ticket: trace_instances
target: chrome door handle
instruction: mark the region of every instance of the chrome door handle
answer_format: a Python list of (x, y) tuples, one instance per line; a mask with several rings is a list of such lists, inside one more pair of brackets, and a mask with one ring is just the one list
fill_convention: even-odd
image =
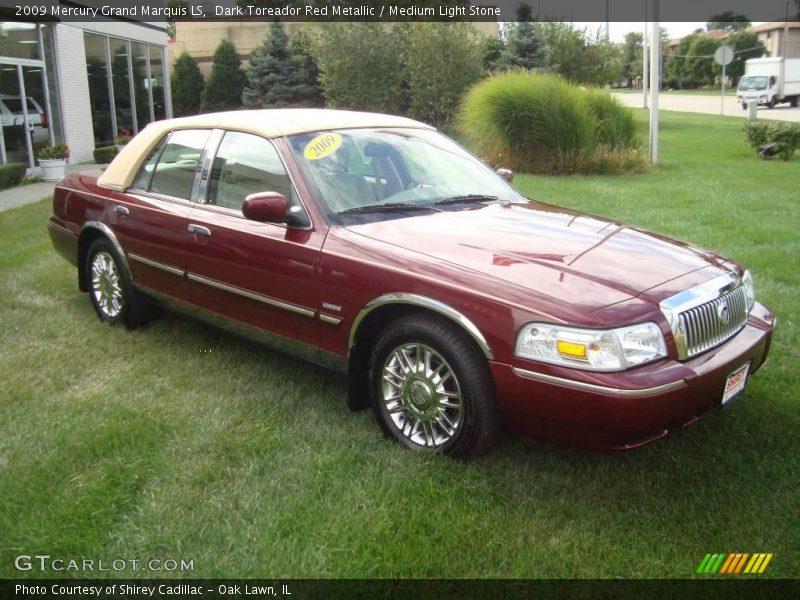
[(124, 206), (118, 205), (114, 207), (114, 212), (119, 215), (123, 217), (127, 217), (129, 214), (129, 209)]
[(206, 237), (211, 237), (211, 231), (206, 227), (200, 225), (194, 224), (189, 224), (187, 230), (190, 233)]

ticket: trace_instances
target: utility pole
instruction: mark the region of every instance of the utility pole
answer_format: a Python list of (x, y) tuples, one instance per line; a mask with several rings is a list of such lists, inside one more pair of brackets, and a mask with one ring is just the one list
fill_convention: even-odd
[(651, 88), (650, 111), (649, 148), (650, 162), (653, 166), (658, 164), (658, 138), (659, 124), (658, 97), (660, 89), (661, 45), (660, 41), (659, 14), (659, 0), (653, 0), (653, 16), (654, 20), (651, 25), (650, 62)]
[(786, 59), (788, 58), (788, 49), (789, 27), (788, 23), (789, 11), (789, 0), (785, 0), (785, 20), (783, 36), (783, 58)]
[(648, 0), (645, 0), (645, 13), (643, 37), (642, 50), (643, 58), (643, 62), (642, 66), (643, 70), (642, 77), (642, 96), (643, 108), (647, 110), (648, 104), (647, 96), (648, 92), (648, 79), (649, 75), (648, 66), (648, 31), (647, 12)]

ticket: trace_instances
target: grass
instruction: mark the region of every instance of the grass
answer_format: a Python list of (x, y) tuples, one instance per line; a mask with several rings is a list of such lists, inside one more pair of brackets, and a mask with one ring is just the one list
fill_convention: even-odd
[(623, 219), (700, 243), (738, 259), (754, 271), (760, 299), (777, 311), (780, 320), (769, 364), (751, 380), (746, 394), (729, 408), (640, 451), (607, 455), (511, 438), (487, 457), (463, 465), (443, 457), (411, 453), (383, 439), (369, 412), (349, 413), (345, 406), (345, 381), (340, 377), (181, 318), (167, 317), (133, 333), (99, 324), (86, 296), (77, 292), (75, 270), (53, 252), (43, 226), (51, 208), (48, 202), (0, 213), (0, 577), (39, 576), (38, 571), (19, 573), (12, 568), (15, 555), (42, 553), (64, 558), (192, 559), (193, 573), (123, 571), (112, 575), (223, 577), (690, 577), (707, 552), (771, 552), (776, 555), (763, 577), (796, 577), (800, 568), (800, 518), (797, 475), (800, 470), (800, 419), (797, 409), (800, 297), (797, 185), (800, 160), (761, 162), (746, 148), (738, 120), (710, 116), (662, 113), (662, 168), (651, 173), (624, 177), (517, 177), (518, 186), (536, 197)]

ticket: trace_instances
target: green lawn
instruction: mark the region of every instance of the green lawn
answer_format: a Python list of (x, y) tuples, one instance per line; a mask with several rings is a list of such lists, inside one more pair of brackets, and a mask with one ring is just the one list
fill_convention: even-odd
[[(779, 324), (769, 364), (752, 379), (746, 394), (729, 408), (644, 449), (625, 454), (603, 454), (511, 439), (484, 458), (464, 464), (442, 457), (408, 452), (382, 438), (370, 412), (351, 414), (345, 407), (345, 381), (341, 377), (178, 317), (167, 317), (133, 332), (100, 324), (86, 296), (77, 291), (75, 270), (53, 252), (43, 226), (51, 207), (45, 202), (0, 214), (0, 577), (20, 576), (11, 563), (16, 555), (43, 553), (62, 558), (193, 559), (196, 577), (690, 577), (707, 552), (772, 552), (775, 556), (763, 577), (797, 577), (800, 572), (800, 417), (798, 413), (800, 289), (800, 160), (759, 162), (745, 145), (739, 119), (664, 112), (662, 119), (662, 168), (648, 174), (614, 177), (516, 177), (519, 187), (537, 198), (619, 218), (697, 242), (740, 260), (754, 271), (759, 298), (778, 312)], [(171, 573), (123, 572), (135, 576), (166, 576)]]

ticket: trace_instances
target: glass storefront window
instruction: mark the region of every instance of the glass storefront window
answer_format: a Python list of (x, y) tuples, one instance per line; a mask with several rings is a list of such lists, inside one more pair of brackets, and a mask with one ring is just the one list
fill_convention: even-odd
[(114, 143), (115, 139), (112, 117), (108, 78), (109, 72), (109, 66), (107, 58), (107, 37), (84, 32), (87, 74), (89, 86), (91, 110), (93, 119), (95, 143), (96, 147), (106, 146)]
[(147, 45), (133, 42), (130, 45), (132, 58), (134, 93), (138, 130), (143, 129), (152, 119), (150, 108), (150, 99), (148, 89), (149, 84), (148, 67), (148, 49)]
[(55, 140), (63, 140), (64, 138), (60, 107), (60, 97), (57, 84), (56, 65), (53, 36), (53, 26), (47, 25), (42, 27), (43, 42), (48, 90), (49, 94), (51, 112), (48, 116), (53, 138)]
[(125, 40), (114, 38), (109, 38), (109, 44), (111, 60), (111, 70), (113, 85), (114, 102), (116, 119), (116, 135), (133, 135), (134, 131), (132, 102), (131, 101), (131, 90), (128, 60), (128, 45)]
[(40, 60), (42, 58), (39, 46), (38, 32), (35, 24), (29, 23), (0, 22), (0, 56), (22, 59)]
[(163, 51), (159, 46), (149, 46), (150, 58), (150, 68), (151, 70), (150, 81), (152, 85), (152, 92), (154, 115), (156, 120), (166, 119), (166, 105), (164, 89), (163, 60)]

